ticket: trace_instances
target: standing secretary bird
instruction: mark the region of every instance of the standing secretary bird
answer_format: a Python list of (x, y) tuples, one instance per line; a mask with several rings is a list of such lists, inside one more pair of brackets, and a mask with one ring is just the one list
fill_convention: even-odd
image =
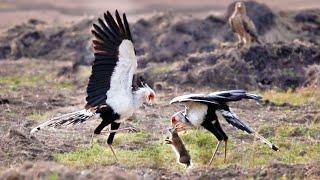
[(212, 161), (215, 156), (218, 149), (222, 140), (225, 142), (225, 154), (224, 158), (226, 161), (227, 147), (227, 143), (228, 137), (225, 133), (221, 127), (216, 114), (216, 111), (219, 111), (226, 120), (229, 123), (233, 126), (248, 133), (253, 135), (274, 150), (277, 151), (279, 148), (258, 134), (245, 122), (239, 118), (238, 118), (236, 114), (232, 112), (227, 104), (229, 102), (235, 101), (239, 101), (243, 99), (251, 99), (259, 101), (261, 97), (257, 95), (248, 93), (243, 90), (231, 90), (229, 91), (225, 91), (217, 92), (209, 94), (193, 94), (180, 96), (176, 97), (170, 101), (170, 104), (177, 103), (181, 103), (185, 105), (185, 110), (176, 113), (172, 116), (171, 121), (172, 124), (179, 127), (177, 131), (181, 131), (186, 129), (186, 126), (194, 126), (198, 127), (201, 126), (212, 133), (218, 140), (218, 143), (208, 164), (211, 165)]
[(81, 123), (98, 114), (102, 119), (102, 123), (93, 131), (96, 135), (100, 134), (105, 127), (111, 125), (107, 142), (117, 160), (116, 156), (112, 147), (112, 143), (116, 132), (123, 130), (130, 130), (130, 128), (119, 129), (121, 121), (125, 120), (131, 116), (143, 103), (152, 103), (155, 98), (155, 93), (148, 85), (144, 84), (140, 87), (134, 87), (133, 78), (137, 68), (137, 60), (130, 30), (125, 13), (122, 20), (117, 10), (115, 13), (116, 21), (109, 12), (104, 14), (104, 21), (100, 17), (97, 24), (93, 24), (92, 34), (94, 35), (93, 43), (94, 49), (94, 60), (91, 74), (87, 88), (87, 93), (85, 109), (48, 120), (31, 130), (31, 134), (45, 127), (55, 127), (63, 125), (76, 124)]

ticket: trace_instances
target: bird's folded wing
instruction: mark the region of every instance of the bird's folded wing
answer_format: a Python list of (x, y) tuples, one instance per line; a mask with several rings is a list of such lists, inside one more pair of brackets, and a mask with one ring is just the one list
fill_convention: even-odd
[(236, 114), (230, 111), (224, 110), (219, 110), (220, 113), (221, 111), (222, 116), (225, 118), (227, 122), (233, 126), (250, 134), (254, 132), (254, 130), (245, 122), (239, 118), (238, 118)]
[(236, 31), (235, 27), (233, 23), (234, 23), (233, 20), (234, 22), (233, 18), (229, 18), (228, 22), (230, 27), (233, 32), (237, 32)]
[(215, 103), (206, 98), (207, 97), (206, 94), (188, 94), (190, 95), (186, 95), (178, 96), (174, 98), (170, 101), (170, 104), (179, 103), (187, 102), (191, 102), (208, 103)]
[(258, 101), (258, 100), (262, 99), (262, 97), (257, 95), (248, 93), (244, 90), (230, 90), (228, 91), (221, 91), (208, 94), (193, 94), (180, 96), (173, 98), (170, 102), (170, 104), (175, 103), (182, 102), (186, 102), (190, 101), (203, 103), (218, 104), (223, 104), (227, 102), (234, 101), (238, 101), (242, 99), (253, 99)]
[(262, 97), (254, 94), (248, 93), (244, 90), (227, 90), (229, 91), (224, 91), (216, 92), (208, 94), (208, 99), (212, 100), (210, 101), (223, 102), (238, 101), (244, 99), (253, 99), (258, 101), (262, 99)]
[(243, 20), (243, 26), (246, 32), (256, 39), (258, 39), (258, 34), (255, 26), (252, 20), (251, 21), (248, 17), (244, 17)]
[(102, 103), (104, 103), (107, 98), (107, 93), (113, 85), (115, 89), (124, 88), (131, 88), (132, 84), (132, 78), (137, 65), (133, 44), (131, 32), (125, 15), (124, 13), (122, 19), (116, 10), (116, 21), (109, 12), (105, 13), (103, 18), (98, 19), (97, 23), (93, 24), (92, 34), (94, 35), (93, 43), (94, 51), (94, 60), (92, 68), (92, 71), (87, 88), (87, 98), (86, 96), (87, 105), (93, 107)]

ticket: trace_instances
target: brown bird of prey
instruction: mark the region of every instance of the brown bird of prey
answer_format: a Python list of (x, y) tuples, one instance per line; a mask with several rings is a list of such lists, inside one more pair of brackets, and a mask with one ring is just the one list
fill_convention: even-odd
[(231, 28), (233, 32), (237, 34), (239, 40), (239, 44), (242, 45), (246, 45), (250, 46), (251, 42), (256, 42), (260, 44), (256, 28), (252, 20), (247, 16), (245, 4), (242, 2), (238, 2), (235, 4), (235, 8), (233, 13), (229, 19), (229, 23)]

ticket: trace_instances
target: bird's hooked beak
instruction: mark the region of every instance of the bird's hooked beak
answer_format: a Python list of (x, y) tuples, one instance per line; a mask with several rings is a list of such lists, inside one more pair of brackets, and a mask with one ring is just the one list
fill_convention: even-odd
[(241, 2), (237, 2), (236, 4), (236, 8), (241, 8), (243, 6)]
[(244, 3), (242, 2), (237, 2), (235, 6), (235, 8), (238, 12), (242, 13), (246, 13), (246, 9)]
[(156, 96), (155, 93), (151, 92), (150, 94), (149, 92), (148, 99), (148, 105), (152, 106), (154, 104)]
[(187, 129), (187, 125), (182, 122), (180, 118), (180, 116), (175, 114), (175, 116), (174, 114), (171, 118), (171, 124), (174, 128), (176, 131), (177, 132), (185, 131)]

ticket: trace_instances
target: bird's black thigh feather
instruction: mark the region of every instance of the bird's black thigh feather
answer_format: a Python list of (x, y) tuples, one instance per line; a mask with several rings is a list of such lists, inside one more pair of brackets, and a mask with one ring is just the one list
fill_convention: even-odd
[(99, 113), (101, 118), (103, 119), (99, 126), (95, 129), (94, 134), (100, 134), (104, 127), (105, 127), (112, 123), (120, 118), (119, 114), (115, 113), (113, 109), (109, 106), (105, 107), (103, 107), (98, 109), (96, 112), (97, 113)]
[(209, 131), (214, 134), (214, 136), (219, 140), (217, 141), (222, 141), (222, 140), (226, 141), (228, 140), (228, 136), (225, 133), (221, 127), (219, 122), (218, 121), (217, 119), (212, 125), (212, 122), (207, 122), (205, 121), (202, 125), (203, 127)]
[[(109, 144), (112, 144), (113, 142), (114, 137), (116, 133), (117, 132), (114, 132), (110, 133), (110, 134), (107, 140), (108, 145)], [(116, 130), (120, 127), (120, 123), (112, 122), (111, 125), (111, 130)]]

